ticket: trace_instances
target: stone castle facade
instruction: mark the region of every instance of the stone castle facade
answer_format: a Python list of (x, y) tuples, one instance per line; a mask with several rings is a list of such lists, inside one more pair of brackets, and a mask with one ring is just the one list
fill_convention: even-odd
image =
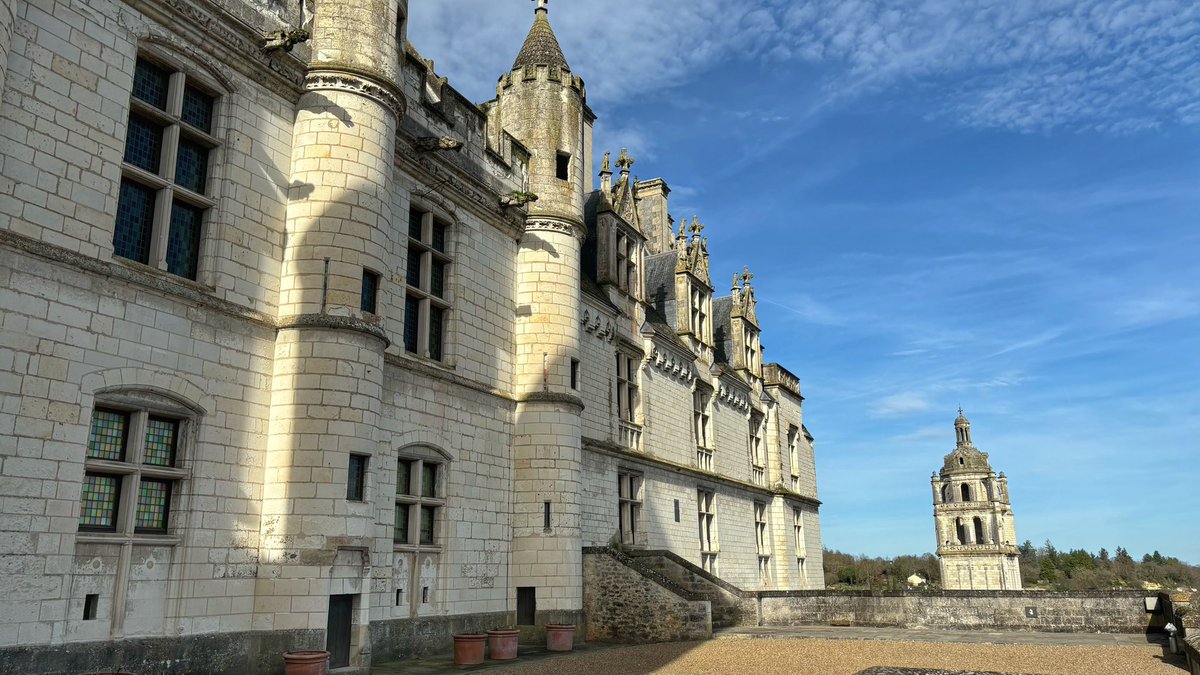
[(937, 547), (943, 588), (947, 590), (1022, 590), (1022, 585), (1013, 516), (1006, 475), (1002, 472), (997, 476), (990, 466), (988, 455), (974, 447), (971, 437), (970, 423), (961, 410), (955, 422), (956, 449), (945, 457), (942, 469), (931, 478), (937, 539)]
[(700, 221), (671, 218), (666, 181), (633, 179), (629, 154), (603, 155), (597, 186), (585, 84), (568, 66), (540, 2), (530, 33), (492, 101), (478, 106), (462, 98), (406, 41), (407, 0), (0, 0), (0, 570), (0, 670), (47, 672), (138, 664), (203, 672), (271, 672), (286, 648), (331, 648), (335, 665), (369, 666), (372, 661), (448, 646), (452, 631), (581, 621), (585, 546), (663, 549), (746, 591), (822, 588), (824, 584), (812, 439), (804, 425), (799, 379), (780, 364), (765, 363), (752, 274), (745, 269), (722, 296), (709, 275), (709, 252)]

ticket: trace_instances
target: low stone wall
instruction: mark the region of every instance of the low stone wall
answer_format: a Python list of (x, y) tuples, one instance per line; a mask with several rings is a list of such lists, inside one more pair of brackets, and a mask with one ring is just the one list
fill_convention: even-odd
[(668, 579), (645, 569), (639, 569), (630, 558), (607, 548), (589, 548), (584, 550), (584, 595), (585, 639), (592, 640), (640, 643), (708, 639), (712, 633), (711, 605), (708, 601), (676, 586)]
[(1063, 593), (1032, 591), (944, 591), (939, 593), (798, 591), (798, 592), (759, 592), (762, 625), (830, 625), (918, 627), (965, 630), (1026, 630), (1052, 632), (1144, 633), (1162, 627), (1161, 615), (1147, 613), (1145, 606), (1147, 594), (1139, 592), (1101, 592)]
[(1183, 640), (1181, 646), (1187, 658), (1191, 675), (1200, 675), (1200, 634)]

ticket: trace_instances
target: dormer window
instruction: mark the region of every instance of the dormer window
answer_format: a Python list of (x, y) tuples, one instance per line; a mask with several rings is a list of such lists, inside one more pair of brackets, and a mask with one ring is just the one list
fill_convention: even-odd
[(699, 285), (692, 284), (690, 295), (690, 329), (696, 339), (701, 342), (708, 342), (707, 335), (709, 316), (709, 309), (710, 297)]
[(639, 287), (640, 247), (637, 239), (628, 235), (622, 231), (618, 231), (615, 240), (615, 249), (613, 257), (615, 264), (615, 281), (620, 289), (635, 298), (640, 299)]
[(761, 371), (761, 347), (759, 341), (758, 331), (746, 326), (743, 339), (744, 347), (744, 358), (745, 367), (754, 374), (758, 375)]

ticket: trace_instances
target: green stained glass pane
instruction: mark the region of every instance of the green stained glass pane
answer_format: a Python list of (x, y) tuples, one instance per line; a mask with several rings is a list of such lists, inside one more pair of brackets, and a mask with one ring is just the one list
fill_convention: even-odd
[(116, 520), (116, 510), (119, 499), (120, 485), (120, 477), (92, 474), (86, 474), (83, 485), (80, 524), (81, 529), (106, 530), (115, 530)]
[(434, 532), (436, 507), (426, 506), (420, 506), (420, 544), (434, 544)]
[(115, 461), (123, 461), (124, 457), (129, 420), (129, 413), (96, 408), (93, 413), (88, 445), (88, 458)]
[(167, 521), (171, 489), (171, 481), (143, 479), (139, 485), (136, 521), (136, 529), (140, 531), (165, 531), (167, 527)]
[(394, 544), (409, 544), (409, 528), (408, 524), (409, 514), (409, 505), (397, 504), (395, 509), (394, 532)]
[(175, 455), (179, 424), (178, 420), (173, 420), (155, 417), (149, 417), (145, 442), (145, 452), (144, 463), (148, 465), (171, 467), (175, 465)]

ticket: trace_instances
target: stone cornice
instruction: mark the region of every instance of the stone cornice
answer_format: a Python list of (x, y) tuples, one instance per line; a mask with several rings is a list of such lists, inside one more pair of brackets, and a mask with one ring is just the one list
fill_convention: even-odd
[(686, 383), (690, 383), (696, 379), (694, 364), (694, 358), (690, 354), (683, 358), (674, 350), (662, 350), (656, 345), (650, 354), (649, 363), (657, 369)]
[(585, 406), (582, 399), (572, 394), (546, 391), (534, 391), (521, 394), (517, 394), (514, 398), (518, 404), (541, 403), (559, 404), (576, 408), (580, 412), (584, 411)]
[(702, 471), (692, 466), (680, 464), (639, 452), (630, 450), (609, 442), (582, 437), (582, 446), (584, 450), (604, 454), (638, 463), (648, 467), (666, 469), (686, 474), (699, 482), (722, 484), (757, 493), (765, 497), (777, 496), (801, 502), (817, 508), (821, 505), (820, 501), (814, 498), (790, 492), (781, 492), (771, 488), (739, 480), (719, 474)]
[(324, 314), (304, 314), (280, 318), (277, 323), (277, 328), (281, 330), (292, 329), (325, 329), (349, 331), (362, 333), (378, 339), (382, 341), (385, 349), (391, 344), (386, 332), (378, 325), (353, 317)]
[[(209, 0), (123, 0), (125, 4), (160, 26), (165, 37), (190, 36), (189, 43), (204, 49), (210, 59), (215, 53), (217, 61), (294, 102), (303, 89), (306, 65), (297, 55), (288, 53), (265, 54), (262, 50), (267, 30), (286, 28), (282, 23), (268, 27), (256, 27), (249, 25)], [(129, 25), (133, 19), (122, 11), (117, 21), (144, 38), (154, 37), (154, 32), (142, 34)]]
[(504, 391), (464, 377), (453, 372), (448, 368), (426, 363), (407, 355), (389, 353), (384, 356), (386, 365), (394, 367), (426, 377), (443, 381), (453, 385), (478, 392), (503, 401), (510, 410), (514, 407), (516, 401), (510, 392)]
[(307, 91), (335, 90), (354, 93), (371, 98), (391, 110), (398, 120), (403, 118), (407, 110), (406, 100), (402, 92), (395, 84), (384, 79), (372, 72), (345, 65), (324, 63), (309, 69), (304, 84)]
[(582, 243), (586, 237), (586, 228), (580, 223), (568, 220), (551, 217), (530, 215), (525, 221), (525, 232), (534, 232), (538, 231), (559, 233), (571, 235)]

